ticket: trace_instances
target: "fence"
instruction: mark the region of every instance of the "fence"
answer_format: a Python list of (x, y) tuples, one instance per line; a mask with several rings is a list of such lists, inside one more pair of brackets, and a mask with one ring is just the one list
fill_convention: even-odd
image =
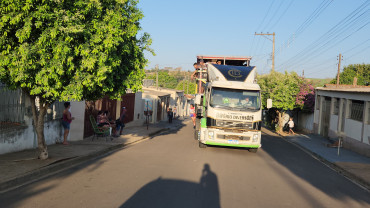
[[(32, 114), (30, 104), (26, 104), (26, 97), (24, 93), (20, 89), (16, 90), (9, 90), (4, 84), (0, 83), (0, 131), (3, 132), (6, 130), (17, 130), (17, 127), (25, 125), (25, 115), (31, 116)], [(57, 120), (62, 118), (62, 114), (64, 109), (63, 103), (57, 101), (50, 105), (45, 118), (45, 123), (53, 120)], [(36, 99), (36, 106), (38, 110), (39, 105)]]
[(26, 111), (25, 102), (25, 97), (24, 93), (20, 90), (9, 90), (4, 84), (0, 83), (0, 131), (11, 128), (15, 126), (19, 126), (24, 124), (24, 116)]

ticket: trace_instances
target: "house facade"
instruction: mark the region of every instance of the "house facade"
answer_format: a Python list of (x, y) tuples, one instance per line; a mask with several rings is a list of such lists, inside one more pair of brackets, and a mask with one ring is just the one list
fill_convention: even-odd
[(326, 85), (326, 87), (322, 87), (316, 88), (316, 101), (315, 105), (313, 129), (314, 133), (320, 134), (322, 136), (330, 138), (343, 138), (343, 147), (354, 151), (366, 156), (370, 157), (370, 87), (357, 86), (341, 85), (337, 87), (334, 85)]

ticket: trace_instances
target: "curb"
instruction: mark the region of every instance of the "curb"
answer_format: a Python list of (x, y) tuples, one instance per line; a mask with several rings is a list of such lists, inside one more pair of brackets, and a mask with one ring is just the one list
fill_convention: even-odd
[(285, 141), (293, 145), (294, 145), (321, 162), (328, 167), (332, 169), (338, 173), (342, 175), (351, 181), (360, 186), (368, 191), (370, 191), (370, 183), (361, 178), (354, 174), (337, 165), (336, 164), (331, 162), (320, 155), (301, 145), (297, 143), (290, 141), (283, 136), (272, 131), (268, 129), (264, 128), (264, 129), (277, 136), (281, 138)]
[(85, 155), (63, 159), (54, 163), (48, 165), (16, 177), (4, 182), (0, 183), (0, 193), (4, 193), (15, 189), (32, 183), (67, 169), (87, 161), (97, 158), (106, 154), (117, 150), (137, 143), (152, 137), (158, 134), (172, 129), (168, 128), (164, 128), (148, 134), (148, 136), (143, 136), (142, 138), (135, 141), (124, 144), (123, 143), (108, 147), (108, 148), (98, 151)]

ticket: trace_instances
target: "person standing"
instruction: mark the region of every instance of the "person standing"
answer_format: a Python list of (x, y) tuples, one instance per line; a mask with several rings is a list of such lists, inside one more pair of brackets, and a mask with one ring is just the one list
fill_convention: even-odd
[(290, 117), (290, 119), (288, 123), (289, 127), (289, 134), (291, 134), (291, 132), (294, 136), (295, 132), (293, 130), (294, 126), (294, 122), (292, 117)]
[(177, 109), (177, 107), (175, 106), (173, 111), (173, 115), (174, 119), (176, 119)]
[(169, 108), (167, 114), (168, 115), (168, 119), (169, 123), (172, 123), (173, 115), (172, 108)]
[(189, 113), (190, 111), (190, 116), (193, 122), (193, 126), (194, 130), (196, 127), (196, 117), (194, 104), (191, 104), (190, 106)]
[[(122, 135), (123, 128), (125, 127), (124, 120), (127, 110), (126, 107), (122, 107), (122, 109), (121, 113), (120, 118), (116, 120), (116, 135), (114, 136), (119, 137), (117, 136)], [(118, 133), (119, 131), (119, 135)]]
[(71, 106), (70, 102), (65, 102), (64, 105), (65, 108), (63, 112), (62, 125), (64, 129), (64, 139), (62, 144), (66, 145), (70, 144), (67, 141), (67, 140), (69, 133), (70, 129), (70, 125), (72, 121), (73, 119), (74, 121), (74, 117), (71, 116), (71, 111), (70, 113)]

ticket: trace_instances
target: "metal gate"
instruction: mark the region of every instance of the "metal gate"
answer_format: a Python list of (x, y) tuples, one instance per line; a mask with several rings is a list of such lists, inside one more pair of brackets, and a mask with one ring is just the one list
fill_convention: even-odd
[(327, 137), (328, 137), (329, 129), (330, 116), (331, 98), (329, 97), (325, 97), (325, 99), (323, 101), (323, 105), (321, 111), (322, 115), (321, 124), (321, 131), (320, 131), (322, 136)]
[(344, 132), (345, 125), (346, 113), (346, 100), (343, 100), (342, 107), (342, 112), (341, 121), (341, 125), (340, 132)]
[(85, 109), (84, 128), (84, 138), (88, 137), (93, 135), (93, 129), (90, 120), (90, 115), (92, 115), (95, 119), (96, 120), (98, 112), (101, 111), (109, 111), (111, 119), (115, 119), (116, 112), (117, 102), (116, 100), (112, 100), (107, 97), (104, 98), (96, 101), (85, 101)]
[(127, 111), (126, 110), (126, 115), (124, 121), (124, 123), (126, 123), (130, 122), (134, 120), (135, 100), (135, 93), (128, 93), (122, 96), (121, 107), (126, 107)]
[(161, 100), (162, 99), (158, 100), (157, 105), (157, 121), (160, 121), (162, 118), (162, 104)]

